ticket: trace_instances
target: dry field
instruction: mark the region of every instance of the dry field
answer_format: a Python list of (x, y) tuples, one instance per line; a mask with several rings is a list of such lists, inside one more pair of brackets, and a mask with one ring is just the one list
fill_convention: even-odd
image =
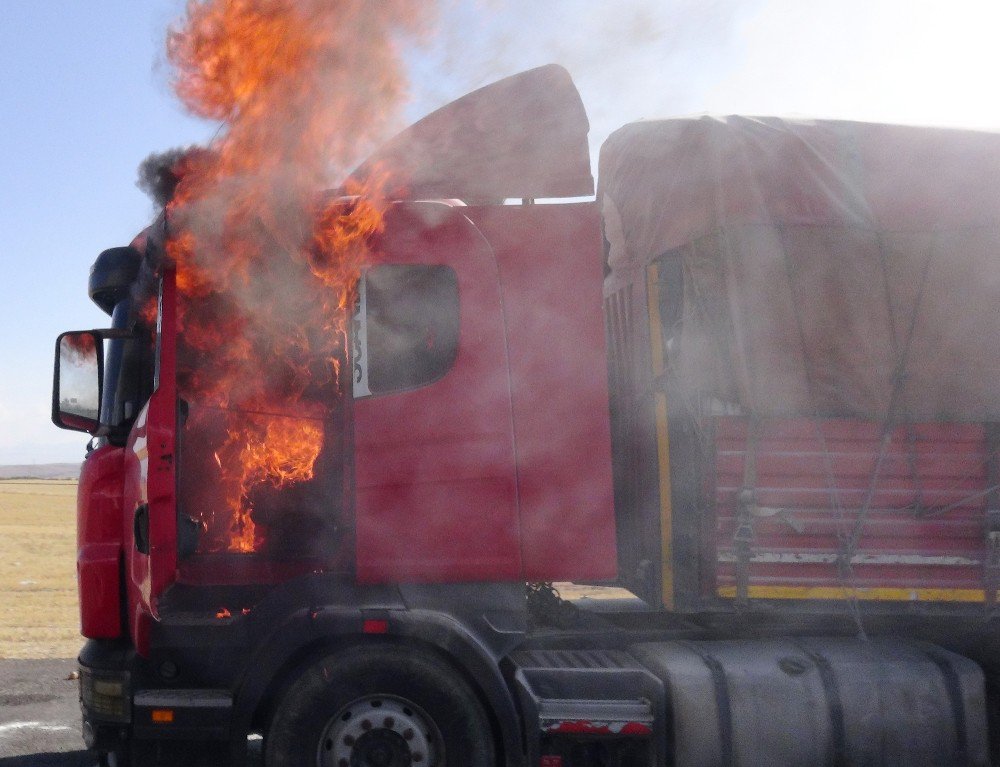
[(567, 582), (558, 582), (553, 584), (560, 597), (565, 600), (572, 601), (583, 599), (626, 599), (635, 596), (630, 592), (621, 588), (614, 587), (590, 585)]
[(81, 645), (76, 597), (75, 560), (75, 502), (77, 482), (68, 480), (0, 480), (0, 659), (61, 658), (75, 657)]

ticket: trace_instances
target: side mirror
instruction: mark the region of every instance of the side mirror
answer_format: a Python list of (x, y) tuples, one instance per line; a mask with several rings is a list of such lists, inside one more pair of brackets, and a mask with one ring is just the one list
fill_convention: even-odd
[(61, 428), (95, 434), (100, 427), (100, 407), (103, 385), (103, 340), (100, 335), (92, 331), (74, 331), (61, 334), (57, 339), (56, 348), (52, 408), (52, 419), (54, 424)]

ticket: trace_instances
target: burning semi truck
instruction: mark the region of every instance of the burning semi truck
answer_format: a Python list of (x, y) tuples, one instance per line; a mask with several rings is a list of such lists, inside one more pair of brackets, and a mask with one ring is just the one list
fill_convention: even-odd
[[(80, 684), (85, 740), (108, 763), (245, 763), (249, 738), (261, 735), (266, 765), (617, 767), (776, 764), (985, 765), (1000, 752), (1000, 652), (997, 609), (1000, 580), (1000, 135), (893, 126), (730, 117), (643, 122), (621, 128), (602, 147), (596, 201), (590, 169), (586, 114), (567, 72), (551, 65), (471, 93), (399, 134), (320, 206), (330, 221), (378, 213), (377, 224), (350, 226), (368, 253), (346, 290), (332, 298), (285, 289), (299, 263), (272, 266), (284, 324), (264, 341), (231, 318), (227, 296), (197, 288), (170, 249), (185, 233), (169, 209), (128, 246), (102, 252), (90, 274), (90, 296), (111, 318), (110, 329), (64, 333), (57, 342), (53, 417), (57, 425), (94, 435), (79, 485)], [(391, 169), (395, 192), (377, 211), (351, 192), (380, 169)], [(562, 602), (551, 582), (620, 586), (614, 598)], [(309, 305), (330, 299), (336, 322), (310, 325)], [(258, 373), (234, 376), (223, 361), (238, 351)], [(317, 238), (308, 265), (322, 264), (328, 243)]]

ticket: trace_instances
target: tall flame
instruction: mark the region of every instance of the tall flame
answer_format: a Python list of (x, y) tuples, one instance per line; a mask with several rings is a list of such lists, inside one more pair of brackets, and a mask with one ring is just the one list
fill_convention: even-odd
[(375, 184), (348, 190), (353, 198), (323, 202), (316, 195), (361, 159), (390, 129), (406, 92), (399, 44), (406, 37), (420, 36), (429, 20), (429, 4), (392, 0), (190, 0), (184, 22), (168, 34), (168, 56), (176, 70), (175, 91), (193, 114), (223, 121), (223, 128), (207, 150), (187, 154), (177, 172), (181, 178), (168, 209), (172, 237), (166, 249), (177, 267), (180, 337), (178, 383), (182, 395), (223, 413), (225, 437), (214, 453), (225, 489), (227, 514), (200, 512), (205, 549), (250, 552), (260, 547), (264, 537), (252, 518), (253, 488), (262, 485), (281, 487), (310, 479), (324, 443), (324, 397), (337, 390), (340, 360), (344, 358), (346, 312), (361, 267), (372, 258), (370, 241), (382, 228), (383, 206)]

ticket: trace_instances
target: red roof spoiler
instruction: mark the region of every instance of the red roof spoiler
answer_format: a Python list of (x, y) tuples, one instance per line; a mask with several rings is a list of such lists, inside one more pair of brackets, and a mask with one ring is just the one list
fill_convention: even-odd
[(391, 196), (405, 199), (456, 198), (472, 202), (500, 201), (506, 198), (541, 198), (587, 196), (594, 193), (587, 137), (589, 124), (580, 96), (568, 72), (559, 65), (547, 65), (512, 76), (470, 93), (428, 115), (390, 140), (351, 175), (352, 180), (364, 181), (374, 169), (391, 172)]

